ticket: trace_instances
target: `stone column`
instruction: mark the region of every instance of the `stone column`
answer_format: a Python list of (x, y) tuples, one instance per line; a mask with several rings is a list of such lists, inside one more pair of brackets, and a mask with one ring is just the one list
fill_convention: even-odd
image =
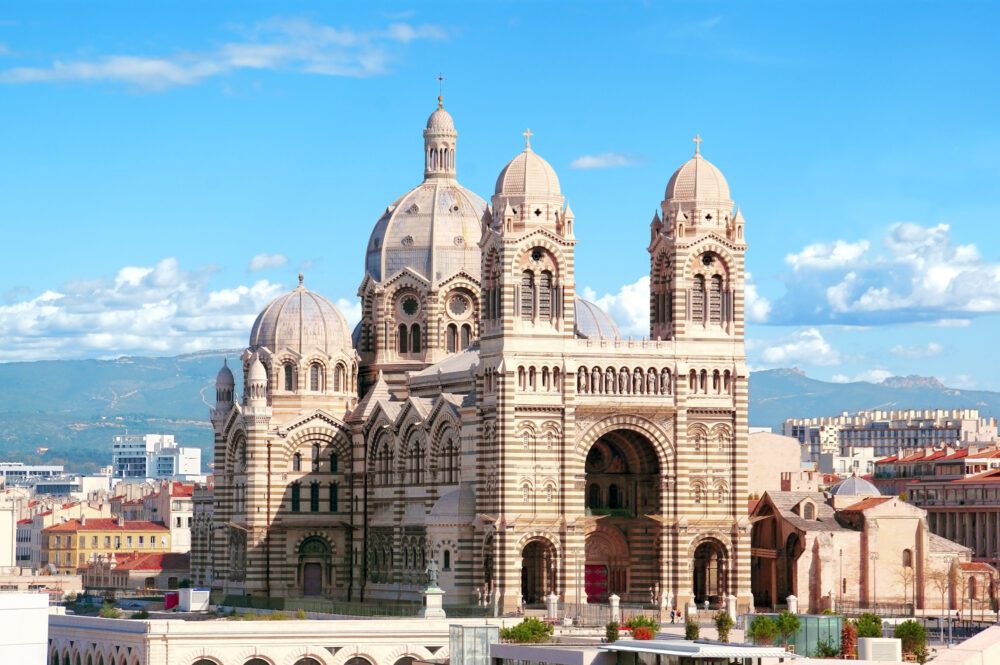
[(608, 597), (610, 608), (611, 621), (616, 622), (621, 622), (620, 603), (620, 596), (613, 594)]
[(554, 593), (554, 592), (545, 597), (546, 605), (546, 614), (547, 618), (558, 619), (558, 606), (559, 596)]
[(786, 599), (789, 614), (798, 614), (798, 598), (794, 595), (789, 595)]

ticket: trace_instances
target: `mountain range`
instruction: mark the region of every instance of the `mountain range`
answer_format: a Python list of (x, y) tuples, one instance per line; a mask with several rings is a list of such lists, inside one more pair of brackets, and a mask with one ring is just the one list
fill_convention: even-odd
[[(212, 432), (208, 417), (214, 401), (214, 379), (226, 356), (240, 386), (242, 382), (239, 351), (214, 351), (170, 357), (124, 357), (114, 360), (69, 360), (3, 363), (0, 372), (0, 461), (64, 464), (72, 471), (92, 471), (111, 462), (111, 437), (124, 433), (174, 433), (179, 443), (202, 448), (204, 464), (211, 460)], [(750, 425), (767, 426), (779, 431), (784, 418), (820, 416), (871, 408), (891, 409), (978, 408), (983, 415), (1000, 416), (1000, 393), (951, 389), (931, 377), (892, 377), (879, 384), (865, 382), (833, 383), (816, 380), (795, 369), (777, 369), (750, 373)]]

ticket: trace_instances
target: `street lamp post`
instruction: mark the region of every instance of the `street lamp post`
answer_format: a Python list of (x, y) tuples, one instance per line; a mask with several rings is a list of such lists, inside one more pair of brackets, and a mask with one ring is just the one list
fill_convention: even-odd
[(870, 570), (872, 578), (872, 596), (873, 610), (877, 611), (877, 562), (879, 558), (879, 552), (869, 552), (869, 558), (871, 562), (870, 566)]

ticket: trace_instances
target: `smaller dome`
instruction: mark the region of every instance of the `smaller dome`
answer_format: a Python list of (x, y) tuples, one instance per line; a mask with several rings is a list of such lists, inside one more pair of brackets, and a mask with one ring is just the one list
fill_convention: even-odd
[(217, 374), (216, 382), (216, 386), (220, 388), (225, 387), (235, 387), (235, 381), (234, 376), (228, 365), (227, 361), (224, 359), (224, 364)]
[(292, 349), (301, 354), (317, 349), (330, 355), (343, 351), (352, 353), (351, 336), (346, 319), (333, 303), (322, 296), (305, 288), (300, 273), (298, 287), (268, 304), (258, 316), (252, 328), (248, 345), (253, 350), (263, 346), (274, 352), (287, 348)]
[(560, 184), (555, 171), (549, 163), (534, 152), (528, 147), (508, 163), (500, 173), (496, 182), (495, 191), (496, 195), (521, 196), (527, 195), (542, 196), (561, 196)]
[(249, 369), (248, 378), (250, 383), (258, 382), (262, 382), (266, 383), (268, 379), (266, 370), (258, 355), (255, 353)]
[(877, 487), (867, 480), (856, 475), (852, 476), (839, 482), (831, 488), (830, 493), (833, 496), (880, 496), (881, 494)]
[(433, 132), (456, 132), (452, 116), (442, 107), (438, 107), (429, 117), (426, 125), (426, 129)]
[(674, 172), (668, 183), (664, 197), (669, 200), (704, 203), (728, 203), (731, 207), (730, 192), (728, 184), (720, 169), (697, 153)]
[(620, 332), (616, 324), (609, 314), (592, 302), (576, 297), (575, 302), (575, 311), (574, 332), (576, 337), (586, 339), (620, 339)]

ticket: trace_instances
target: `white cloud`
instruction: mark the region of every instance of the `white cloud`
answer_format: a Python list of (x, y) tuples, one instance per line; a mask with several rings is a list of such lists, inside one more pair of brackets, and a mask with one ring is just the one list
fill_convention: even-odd
[(279, 268), (287, 264), (288, 258), (281, 254), (259, 253), (252, 258), (249, 263), (247, 269), (252, 272), (271, 269)]
[(593, 302), (610, 314), (617, 324), (622, 335), (637, 337), (649, 336), (649, 292), (650, 282), (649, 275), (644, 275), (632, 284), (625, 284), (616, 294), (608, 294), (598, 297), (592, 288), (586, 287), (582, 290), (582, 298)]
[(798, 253), (788, 254), (785, 258), (786, 262), (795, 270), (806, 268), (815, 269), (827, 269), (841, 267), (853, 264), (869, 250), (870, 243), (864, 239), (853, 244), (840, 239), (833, 243), (819, 243), (808, 245)]
[(56, 82), (102, 82), (123, 83), (147, 91), (160, 91), (179, 86), (195, 85), (207, 79), (241, 70), (280, 70), (331, 76), (363, 77), (384, 74), (395, 55), (394, 47), (420, 40), (443, 40), (448, 35), (440, 26), (395, 22), (381, 29), (361, 31), (324, 25), (300, 19), (271, 19), (257, 24), (247, 31), (244, 40), (226, 43), (211, 51), (187, 52), (152, 56), (129, 54), (115, 54), (88, 60), (55, 60), (45, 66), (24, 66), (0, 70), (0, 83), (10, 84)]
[(769, 300), (758, 293), (756, 286), (753, 282), (751, 273), (747, 272), (745, 276), (745, 287), (744, 291), (745, 303), (745, 321), (755, 323), (763, 323), (767, 321), (770, 314), (772, 305)]
[(351, 330), (360, 322), (362, 312), (360, 300), (355, 299), (339, 298), (335, 304), (339, 310), (345, 317)]
[(838, 364), (840, 360), (839, 354), (816, 328), (807, 328), (796, 332), (786, 338), (770, 341), (748, 341), (747, 345), (757, 365), (771, 367), (792, 367), (802, 365), (825, 366)]
[(632, 166), (638, 164), (639, 160), (634, 157), (622, 153), (610, 152), (600, 153), (602, 154), (590, 155), (583, 155), (574, 159), (570, 163), (570, 167), (576, 169), (599, 169)]
[(891, 372), (883, 369), (869, 369), (850, 377), (844, 374), (836, 374), (831, 377), (831, 381), (836, 383), (866, 382), (876, 384), (882, 383), (886, 379), (895, 375)]
[(0, 361), (148, 354), (166, 355), (200, 350), (243, 346), (256, 315), (264, 305), (285, 290), (285, 286), (265, 280), (218, 289), (208, 288), (209, 270), (186, 271), (175, 258), (167, 258), (150, 267), (134, 266), (123, 267), (112, 279), (81, 280), (27, 299), (0, 306), (0, 334), (8, 342), (0, 348)]
[(924, 321), (938, 325), (964, 325), (970, 316), (1000, 312), (1000, 263), (985, 260), (975, 246), (953, 244), (948, 224), (926, 227), (911, 222), (891, 225), (878, 250), (864, 240), (813, 244), (785, 258), (795, 272), (785, 280), (787, 293), (775, 308), (782, 323), (815, 324), (879, 324)]
[(908, 358), (925, 358), (935, 356), (941, 353), (943, 346), (935, 342), (930, 342), (925, 345), (907, 346), (900, 344), (894, 345), (890, 350), (891, 353), (898, 356)]

